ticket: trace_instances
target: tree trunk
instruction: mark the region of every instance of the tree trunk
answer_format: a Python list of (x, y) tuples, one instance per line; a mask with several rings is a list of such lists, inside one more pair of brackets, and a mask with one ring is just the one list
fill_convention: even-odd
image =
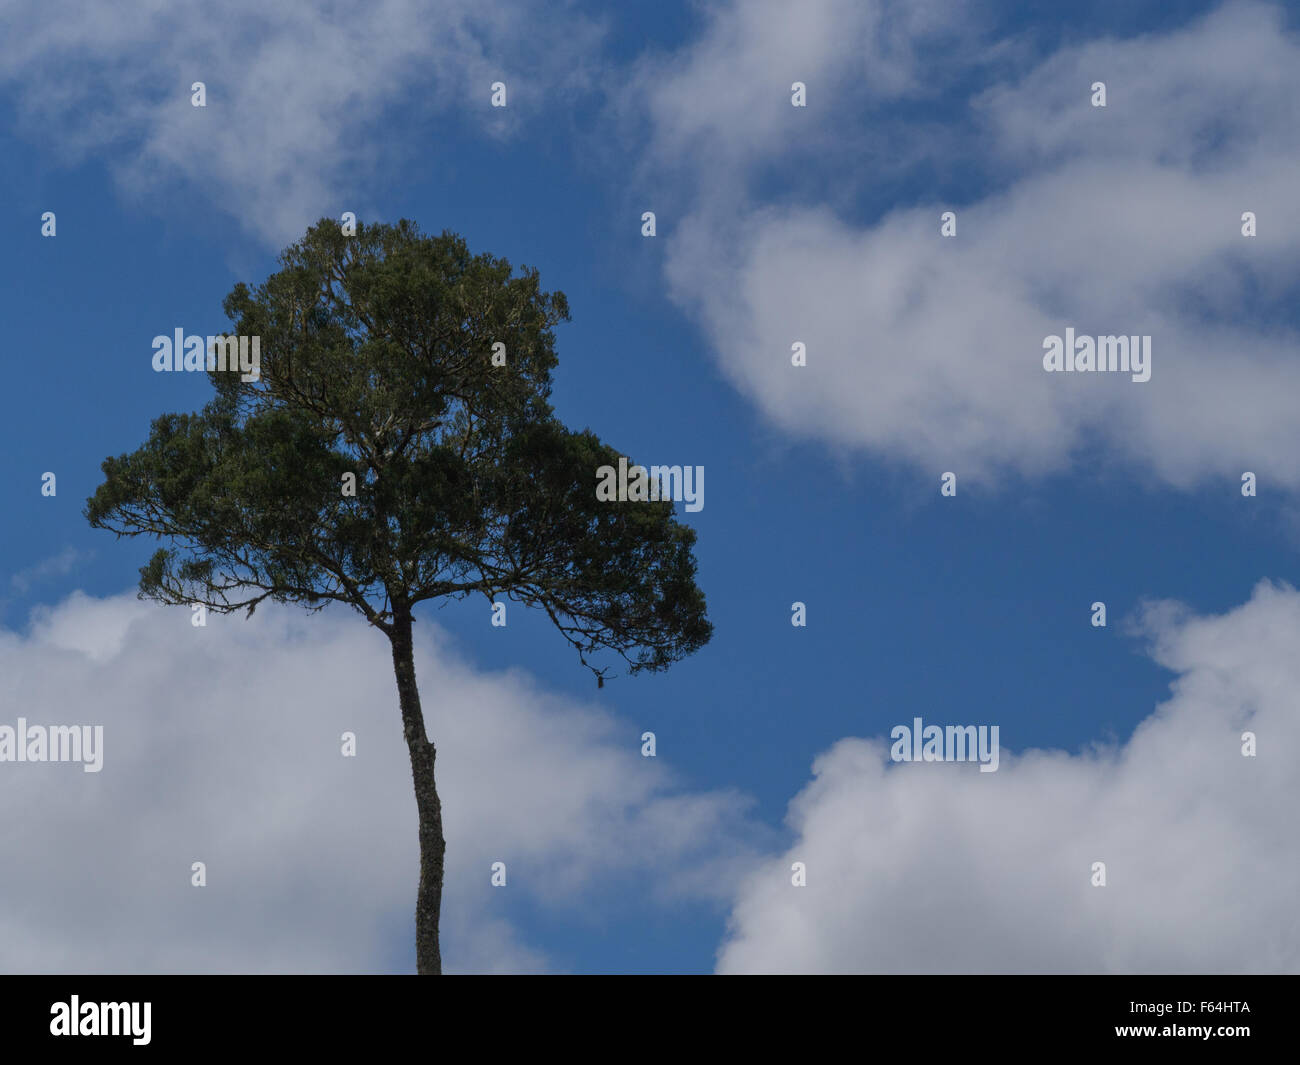
[(427, 737), (414, 668), (411, 612), (409, 606), (395, 604), (392, 634), (392, 651), (405, 737), (410, 757), (419, 819), (420, 873), (416, 912), (416, 953), (418, 974), (441, 974), (439, 921), (444, 872), (445, 839), (443, 835), (440, 803), (435, 784), (435, 746)]

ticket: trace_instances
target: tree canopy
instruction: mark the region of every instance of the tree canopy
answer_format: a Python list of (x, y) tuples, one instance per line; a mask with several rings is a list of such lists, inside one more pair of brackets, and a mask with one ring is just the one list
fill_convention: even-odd
[[(141, 570), (140, 595), (168, 603), (204, 603), (215, 611), (252, 610), (265, 599), (319, 608), (332, 601), (347, 603), (390, 636), (394, 614), (425, 600), (481, 594), (543, 609), (598, 677), (606, 672), (588, 656), (612, 650), (635, 671), (661, 669), (706, 643), (712, 631), (695, 577), (694, 531), (675, 519), (671, 502), (596, 501), (596, 469), (617, 463), (620, 454), (589, 431), (571, 431), (558, 421), (550, 405), (551, 373), (557, 362), (553, 327), (570, 316), (564, 294), (542, 292), (536, 270), (513, 271), (507, 260), (470, 252), (459, 235), (423, 236), (412, 223), (361, 225), (352, 237), (324, 219), (281, 255), (280, 269), (255, 289), (238, 283), (223, 304), (238, 336), (261, 337), (259, 379), (209, 368), (214, 396), (201, 412), (157, 417), (142, 448), (103, 462), (104, 481), (86, 505), (88, 521), (124, 536), (153, 535), (167, 541)], [(504, 344), (505, 366), (491, 359), (496, 344)], [(347, 473), (355, 476), (355, 495), (343, 494)]]

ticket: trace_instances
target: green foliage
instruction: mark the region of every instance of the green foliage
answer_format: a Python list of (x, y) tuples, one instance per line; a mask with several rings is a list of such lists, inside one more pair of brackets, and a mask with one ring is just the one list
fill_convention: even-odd
[[(596, 469), (619, 458), (591, 432), (571, 432), (556, 420), (548, 401), (555, 355), (553, 326), (569, 317), (563, 293), (542, 293), (535, 270), (514, 274), (508, 261), (471, 253), (455, 234), (427, 237), (410, 224), (360, 226), (352, 238), (324, 219), (281, 256), (281, 268), (255, 289), (239, 283), (223, 303), (238, 335), (261, 337), (261, 379), (245, 383), (238, 373), (210, 371), (215, 396), (199, 414), (161, 415), (141, 449), (103, 462), (104, 481), (84, 509), (90, 524), (127, 536), (153, 535), (167, 542), (141, 571), (140, 595), (169, 603), (203, 602), (216, 611), (251, 608), (266, 598), (319, 608), (331, 601), (347, 602), (391, 636), (393, 619), (422, 600), (475, 594), (512, 599), (544, 610), (582, 657), (602, 649), (618, 653), (634, 670), (662, 668), (706, 643), (712, 631), (695, 577), (694, 532), (676, 521), (670, 503), (597, 502)], [(490, 356), (494, 342), (506, 345), (507, 366), (493, 366)], [(356, 497), (341, 495), (343, 474), (356, 474)]]

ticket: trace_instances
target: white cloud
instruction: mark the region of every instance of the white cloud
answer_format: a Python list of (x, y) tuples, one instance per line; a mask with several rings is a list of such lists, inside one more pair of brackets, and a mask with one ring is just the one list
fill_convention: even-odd
[[(886, 742), (846, 738), (817, 760), (814, 780), (791, 804), (792, 845), (780, 857), (755, 858), (767, 834), (749, 820), (741, 795), (683, 790), (665, 767), (639, 758), (637, 729), (542, 691), (521, 672), (476, 676), (452, 655), (441, 629), (421, 624), (417, 665), (439, 764), (449, 845), (443, 928), (449, 970), (544, 971), (555, 964), (502, 909), (487, 876), (491, 861), (507, 861), (510, 886), (542, 914), (565, 922), (626, 906), (629, 882), (645, 884), (643, 906), (726, 900), (734, 904), (720, 971), (1300, 971), (1300, 937), (1289, 915), (1300, 884), (1300, 853), (1290, 844), (1288, 812), (1300, 796), (1294, 692), (1300, 684), (1300, 593), (1262, 583), (1248, 604), (1221, 617), (1197, 617), (1168, 603), (1152, 606), (1143, 619), (1157, 662), (1178, 674), (1172, 695), (1123, 743), (1077, 755), (1015, 748), (1005, 729), (999, 771), (981, 775), (972, 764), (887, 765)], [(0, 722), (104, 725), (104, 770), (94, 775), (71, 765), (0, 764), (0, 803), (26, 813), (0, 825), (0, 969), (7, 971), (386, 971), (409, 949), (416, 868), (414, 809), (385, 643), (345, 612), (313, 616), (274, 607), (192, 628), (188, 614), (121, 597), (99, 600), (77, 594), (36, 616), (29, 633), (0, 632), (0, 670), (7, 678)], [(207, 862), (209, 887), (189, 886), (191, 861)], [(809, 887), (791, 887), (789, 864), (807, 862)], [(1240, 756), (1242, 730), (1258, 733), (1258, 757)], [(340, 757), (342, 731), (358, 734), (358, 758)], [(1094, 860), (1108, 863), (1108, 887), (1088, 884)]]
[[(723, 176), (727, 197), (701, 179), (694, 209), (672, 232), (666, 268), (671, 295), (701, 322), (727, 376), (776, 425), (793, 435), (975, 480), (1056, 472), (1095, 454), (1180, 487), (1248, 470), (1300, 489), (1300, 427), (1288, 398), (1300, 387), (1299, 346), (1292, 314), (1300, 223), (1292, 176), (1300, 166), (1300, 132), (1288, 109), (1300, 93), (1300, 45), (1274, 8), (1240, 3), (1178, 32), (1128, 41), (1104, 40), (1065, 49), (1016, 82), (992, 86), (928, 143), (929, 162), (951, 168), (955, 150), (997, 173), (996, 190), (971, 203), (930, 202), (900, 207), (869, 224), (850, 222), (830, 206), (756, 205)], [(1151, 334), (1152, 378), (1141, 385), (1120, 374), (1046, 374), (1042, 368), (1043, 338), (1071, 326), (1082, 334)], [(729, 120), (727, 102), (699, 94), (691, 67), (661, 93), (695, 101), (696, 114), (652, 104), (660, 144), (708, 158), (712, 146), (690, 147), (693, 132)], [(786, 158), (787, 171), (810, 158), (760, 134), (749, 174)], [(819, 161), (840, 175), (838, 202), (874, 176), (842, 165), (841, 151)], [(824, 132), (840, 130), (852, 116), (828, 104), (806, 116)], [(1095, 79), (1108, 82), (1108, 108), (1091, 108), (1088, 88)], [(940, 237), (940, 212), (957, 210), (958, 236)], [(1243, 238), (1240, 217), (1248, 209), (1259, 216), (1259, 237)], [(808, 367), (789, 365), (793, 341), (807, 344)], [(835, 63), (846, 46), (819, 38), (815, 44)], [(768, 50), (754, 46), (747, 61), (771, 69)]]
[(790, 138), (808, 125), (807, 110), (791, 107), (791, 85), (803, 81), (811, 95), (809, 108), (814, 114), (840, 108), (861, 89), (875, 96), (906, 95), (926, 89), (925, 72), (917, 66), (917, 43), (951, 39), (970, 16), (945, 3), (883, 0), (809, 0), (795, 5), (776, 0), (749, 0), (743, 3), (713, 3), (703, 7), (703, 25), (697, 38), (674, 54), (645, 56), (637, 65), (630, 80), (627, 98), (642, 97), (657, 136), (652, 152), (668, 156), (695, 151), (713, 181), (728, 181), (728, 166), (788, 150)]
[[(5, 47), (0, 54), (0, 84), (10, 82), (29, 136), (71, 160), (111, 151), (120, 185), (132, 197), (144, 203), (175, 182), (194, 187), (264, 242), (275, 246), (295, 238), (315, 219), (370, 205), (337, 200), (359, 173), (366, 178), (402, 160), (411, 147), (378, 123), (387, 108), (404, 104), (406, 120), (433, 112), (480, 125), (487, 136), (503, 136), (525, 115), (534, 116), (586, 83), (600, 33), (569, 5), (543, 5), (531, 0), (447, 0), (434, 6), (410, 0), (377, 0), (364, 4), (316, 2), (274, 6), (247, 0), (225, 3), (218, 14), (200, 5), (151, 3), (83, 5), (62, 0), (0, 1)], [(504, 79), (510, 92), (505, 110), (489, 107), (490, 85)], [(189, 88), (197, 80), (207, 84), (207, 107), (194, 109)]]
[[(1221, 616), (1198, 617), (1172, 604), (1153, 604), (1141, 619), (1157, 662), (1178, 674), (1170, 697), (1121, 745), (1102, 745), (1080, 755), (1031, 749), (1013, 757), (1004, 747), (998, 772), (983, 774), (972, 763), (893, 764), (885, 740), (844, 739), (816, 760), (813, 780), (789, 806), (794, 845), (749, 877), (736, 902), (718, 966), (720, 972), (1300, 972), (1300, 931), (1293, 911), (1300, 892), (1300, 849), (1295, 846), (1292, 811), (1300, 800), (1300, 719), (1294, 697), (1300, 686), (1300, 594), (1290, 587), (1260, 583), (1248, 603)], [(1258, 756), (1241, 755), (1241, 733), (1257, 733)], [(792, 887), (790, 865), (807, 863), (807, 887)], [(1091, 886), (1094, 861), (1106, 862), (1107, 887)], [(1001, 743), (1015, 746), (1003, 728)]]
[(93, 556), (93, 552), (85, 552), (69, 546), (55, 555), (45, 558), (13, 574), (10, 580), (10, 589), (17, 594), (26, 594), (36, 584), (53, 577), (67, 575), (79, 565), (87, 561)]
[[(386, 641), (344, 610), (314, 615), (265, 605), (250, 619), (209, 615), (207, 628), (191, 627), (189, 610), (163, 608), (124, 596), (100, 600), (79, 594), (37, 614), (28, 634), (0, 631), (0, 673), (6, 678), (0, 723), (104, 725), (104, 765), (96, 774), (75, 765), (0, 763), (0, 805), (23, 814), (0, 824), (0, 971), (350, 972), (396, 969), (412, 946), (418, 848), (413, 795)], [(457, 659), (440, 629), (419, 623), (417, 665), (431, 737), (436, 741), (448, 847), (443, 920), (445, 962), (449, 970), (537, 971), (554, 964), (503, 911), (500, 892), (520, 893), (539, 913), (570, 921), (627, 904), (629, 878), (647, 881), (647, 905), (715, 904), (752, 853), (746, 800), (733, 793), (684, 791), (667, 768), (639, 755), (639, 731), (601, 711), (547, 694), (521, 672), (478, 676)], [(508, 887), (490, 887), (490, 864), (507, 862)], [(341, 757), (340, 735), (356, 732), (358, 757)], [(191, 887), (190, 865), (206, 862), (208, 887)]]

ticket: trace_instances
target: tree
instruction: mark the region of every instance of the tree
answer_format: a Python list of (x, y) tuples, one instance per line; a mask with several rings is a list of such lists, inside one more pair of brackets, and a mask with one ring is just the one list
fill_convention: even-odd
[(254, 289), (238, 283), (222, 304), (239, 337), (260, 337), (260, 376), (206, 365), (215, 395), (198, 414), (166, 414), (154, 420), (145, 445), (101, 464), (105, 478), (83, 511), (91, 526), (167, 542), (140, 571), (139, 596), (169, 604), (202, 603), (215, 612), (253, 611), (262, 600), (299, 603), (314, 611), (336, 601), (353, 607), (389, 639), (419, 818), (420, 876), (416, 913), (417, 970), (440, 973), (439, 923), (445, 850), (433, 744), (427, 736), (415, 673), (412, 632), (417, 604), (482, 593), (490, 602), (502, 597), (543, 610), (602, 685), (610, 669), (592, 659), (618, 656), (633, 672), (661, 670), (704, 645), (711, 635), (703, 594), (695, 583), (694, 531), (676, 521), (671, 502), (601, 502), (596, 499), (597, 468), (618, 463), (619, 455), (589, 431), (571, 432), (555, 418), (549, 399), (555, 356), (553, 326), (569, 317), (565, 295), (540, 291), (535, 269), (515, 275), (507, 260), (471, 253), (456, 234), (427, 237), (412, 223), (358, 226), (353, 237), (325, 218), (281, 254), (280, 269)]

